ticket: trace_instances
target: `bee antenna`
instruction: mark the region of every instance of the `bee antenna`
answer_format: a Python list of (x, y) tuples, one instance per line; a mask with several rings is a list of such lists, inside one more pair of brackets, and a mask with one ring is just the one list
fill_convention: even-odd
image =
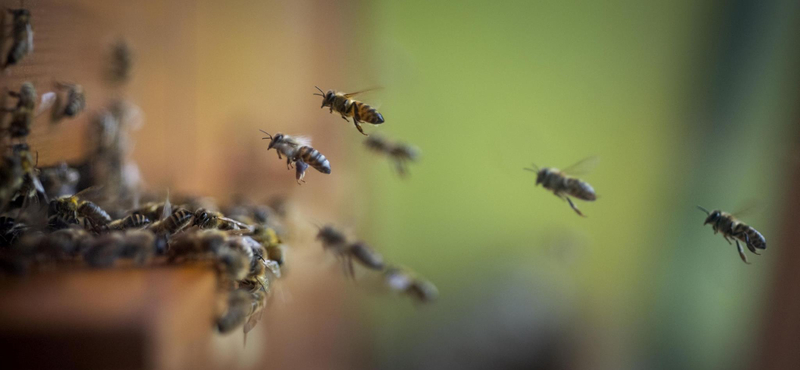
[(522, 169), (530, 171), (535, 172), (539, 172), (539, 168), (535, 164), (531, 164), (532, 168), (524, 168)]
[(265, 131), (260, 129), (258, 130), (260, 131), (268, 136), (269, 137), (265, 137), (261, 139), (263, 140), (264, 139), (268, 139), (273, 140), (273, 139), (272, 135), (271, 135)]
[(314, 93), (313, 95), (323, 96), (323, 97), (325, 96), (323, 90), (322, 91), (319, 87), (315, 86), (316, 89), (320, 91), (320, 94)]
[(706, 209), (698, 205), (697, 208), (704, 212), (708, 215), (710, 215), (710, 211), (709, 211)]

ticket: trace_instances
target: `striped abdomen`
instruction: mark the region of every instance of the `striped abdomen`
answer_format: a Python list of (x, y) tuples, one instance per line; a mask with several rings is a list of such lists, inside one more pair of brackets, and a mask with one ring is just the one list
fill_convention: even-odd
[(295, 161), (299, 159), (314, 168), (320, 172), (327, 174), (331, 174), (331, 169), (330, 164), (326, 157), (317, 150), (308, 146), (304, 146), (299, 148), (295, 154)]
[(109, 224), (112, 220), (108, 213), (94, 203), (90, 201), (83, 201), (78, 208), (77, 211), (79, 215), (90, 220), (93, 224), (99, 226), (103, 226)]
[(384, 267), (384, 261), (382, 255), (364, 243), (359, 242), (350, 246), (349, 251), (350, 255), (366, 267), (375, 270), (382, 270)]
[(567, 194), (576, 198), (588, 201), (592, 201), (596, 200), (596, 195), (594, 190), (589, 184), (585, 182), (575, 178), (567, 177), (565, 181), (566, 181), (566, 187), (565, 191)]
[(766, 249), (766, 241), (762, 234), (750, 226), (743, 223), (739, 223), (733, 227), (732, 235), (738, 239), (748, 244), (748, 246), (759, 249)]
[(351, 100), (351, 106), (354, 106), (351, 110), (355, 120), (365, 122), (376, 125), (384, 123), (384, 119), (382, 115), (374, 108), (364, 103), (355, 100)]

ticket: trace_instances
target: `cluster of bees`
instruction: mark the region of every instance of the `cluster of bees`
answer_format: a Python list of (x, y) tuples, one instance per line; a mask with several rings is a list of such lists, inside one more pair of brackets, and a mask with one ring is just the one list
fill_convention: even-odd
[[(597, 198), (595, 191), (591, 185), (575, 176), (590, 171), (597, 163), (598, 157), (589, 157), (562, 171), (555, 168), (540, 168), (533, 164), (531, 168), (524, 169), (536, 173), (536, 184), (552, 192), (558, 197), (567, 201), (571, 208), (580, 216), (585, 216), (577, 207), (571, 198), (594, 202)], [(752, 254), (759, 255), (758, 250), (766, 250), (766, 238), (754, 228), (740, 221), (731, 214), (717, 210), (710, 211), (698, 205), (700, 210), (707, 214), (704, 224), (710, 224), (715, 234), (720, 233), (728, 243), (732, 245), (731, 240), (735, 242), (739, 255), (743, 262), (749, 264), (748, 259), (742, 246), (742, 242)]]
[[(8, 150), (0, 156), (0, 277), (28, 274), (63, 267), (111, 268), (117, 266), (142, 266), (192, 264), (212, 266), (219, 276), (220, 304), (215, 326), (222, 334), (240, 328), (246, 334), (259, 322), (276, 281), (286, 274), (286, 209), (280, 203), (258, 204), (239, 198), (223, 208), (208, 198), (158, 196), (142, 191), (138, 168), (129, 157), (132, 146), (129, 133), (140, 124), (138, 108), (130, 102), (117, 100), (98, 112), (87, 127), (87, 151), (84, 159), (76, 163), (63, 162), (50, 167), (38, 167), (38, 156), (26, 142), (32, 126), (40, 115), (50, 109), (52, 122), (78, 116), (86, 110), (86, 97), (80, 84), (56, 82), (54, 91), (39, 96), (32, 82), (25, 82), (16, 90), (7, 92), (17, 103), (12, 107), (0, 107), (0, 140)], [(347, 277), (355, 277), (353, 262), (383, 274), (386, 288), (428, 303), (437, 296), (436, 288), (407, 269), (384, 264), (382, 256), (363, 242), (349, 243), (343, 235), (330, 226), (320, 228), (318, 238), (323, 241), (323, 251), (332, 251), (344, 264)], [(323, 173), (330, 173), (330, 163), (303, 138), (267, 134), (272, 148), (287, 157), (287, 166), (296, 166), (298, 182), (302, 181), (307, 168), (312, 167)], [(30, 11), (21, 8), (7, 10), (13, 18), (13, 42), (7, 52), (4, 69), (18, 64), (34, 50)], [(351, 116), (361, 132), (360, 122), (381, 123), (384, 119), (376, 110), (341, 94), (328, 92), (324, 105), (341, 112), (343, 117)], [(111, 47), (105, 80), (112, 88), (124, 84), (131, 76), (132, 54), (126, 42), (120, 41)], [(416, 154), (409, 152), (401, 155), (403, 162), (414, 159)]]

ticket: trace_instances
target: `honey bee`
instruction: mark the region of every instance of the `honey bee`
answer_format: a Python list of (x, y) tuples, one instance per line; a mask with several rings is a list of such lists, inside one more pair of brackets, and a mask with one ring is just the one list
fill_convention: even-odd
[(151, 223), (150, 219), (141, 214), (133, 213), (121, 219), (115, 220), (105, 225), (105, 230), (120, 230), (138, 228), (143, 228)]
[(218, 262), (217, 267), (222, 276), (227, 278), (228, 281), (239, 281), (245, 279), (250, 272), (251, 261), (248, 258), (246, 254), (241, 251), (230, 248), (226, 246), (222, 246), (216, 253), (216, 258)]
[(108, 69), (106, 75), (108, 81), (113, 84), (121, 84), (127, 82), (129, 79), (131, 74), (133, 62), (133, 53), (127, 42), (123, 39), (119, 39), (111, 46)]
[(219, 332), (224, 334), (230, 332), (243, 325), (252, 311), (253, 301), (252, 294), (245, 289), (237, 289), (230, 292), (227, 299), (227, 308), (222, 316), (217, 319), (216, 325)]
[(225, 217), (218, 212), (212, 212), (208, 211), (204, 208), (198, 208), (194, 215), (193, 225), (198, 226), (203, 229), (207, 229), (211, 228), (223, 230), (231, 230), (250, 229), (249, 226), (241, 222)]
[(83, 111), (86, 105), (84, 89), (81, 85), (61, 82), (56, 82), (57, 87), (62, 90), (66, 90), (67, 94), (63, 105), (59, 104), (58, 108), (53, 110), (53, 121), (58, 121), (64, 117), (73, 118)]
[(310, 139), (300, 136), (292, 136), (279, 133), (273, 136), (263, 130), (259, 130), (268, 136), (261, 139), (269, 139), (270, 141), (268, 146), (268, 150), (273, 149), (273, 148), (277, 151), (279, 159), (282, 159), (281, 154), (285, 156), (287, 160), (287, 168), (291, 170), (293, 159), (297, 151), (300, 147), (309, 146), (310, 144)]
[(37, 95), (36, 89), (31, 82), (24, 82), (21, 86), (19, 92), (9, 91), (8, 95), (17, 99), (17, 105), (13, 108), (3, 108), (4, 112), (11, 112), (11, 120), (7, 129), (8, 135), (13, 139), (17, 139), (21, 140), (25, 138), (29, 135), (34, 118), (41, 114), (45, 110), (52, 106), (56, 99), (55, 93), (49, 92), (42, 95), (38, 110), (36, 107)]
[(322, 173), (327, 174), (331, 174), (331, 169), (330, 164), (326, 157), (317, 150), (310, 146), (310, 140), (302, 137), (293, 137), (279, 133), (273, 136), (263, 130), (259, 130), (268, 136), (261, 139), (270, 139), (269, 149), (275, 148), (278, 153), (279, 160), (282, 152), (287, 158), (287, 168), (292, 169), (292, 162), (302, 162), (301, 166), (305, 167), (298, 170), (296, 177), (299, 182), (304, 177), (305, 169), (308, 165)]
[(68, 224), (81, 222), (79, 221), (84, 219), (85, 225), (98, 232), (101, 228), (105, 228), (113, 221), (107, 212), (91, 201), (80, 199), (87, 193), (100, 189), (96, 187), (90, 187), (70, 196), (62, 196), (51, 201), (48, 208), (48, 217), (56, 222), (50, 222), (56, 225), (60, 222), (64, 221)]
[(186, 227), (191, 223), (193, 216), (191, 212), (183, 208), (177, 208), (168, 218), (160, 220), (150, 224), (149, 229), (158, 234), (174, 234), (180, 231)]
[(352, 278), (356, 277), (352, 261), (354, 259), (367, 268), (375, 270), (382, 270), (384, 267), (383, 257), (375, 250), (363, 242), (359, 242), (348, 244), (345, 235), (330, 225), (326, 225), (320, 229), (317, 235), (317, 239), (322, 241), (323, 248), (332, 252), (341, 260), (343, 269), (346, 275)]
[(406, 269), (395, 267), (389, 267), (384, 272), (384, 277), (387, 285), (391, 290), (409, 295), (417, 301), (421, 303), (428, 303), (434, 301), (438, 296), (438, 291), (434, 284), (428, 281), (419, 278)]
[[(224, 247), (230, 249), (226, 244), (229, 236), (220, 230), (204, 230), (194, 233), (183, 233), (175, 237), (170, 243), (170, 247), (168, 253), (168, 261), (172, 262), (187, 259), (199, 259), (210, 258), (214, 255), (218, 254)], [(246, 251), (240, 250), (235, 251), (244, 255), (246, 260), (247, 268), (245, 274), (249, 271), (250, 261), (252, 257), (246, 254)]]
[(6, 9), (12, 15), (13, 19), (12, 24), (12, 33), (13, 43), (7, 54), (3, 69), (5, 69), (10, 66), (15, 65), (21, 61), (25, 56), (33, 52), (33, 33), (31, 25), (31, 14), (29, 10), (22, 8), (22, 0), (20, 9)]
[(594, 189), (587, 183), (577, 178), (568, 175), (568, 173), (577, 173), (579, 169), (583, 172), (588, 171), (590, 166), (594, 166), (597, 161), (598, 157), (589, 157), (579, 162), (563, 171), (553, 168), (538, 168), (534, 163), (533, 168), (525, 168), (525, 170), (531, 171), (537, 173), (536, 185), (540, 184), (546, 189), (551, 191), (558, 197), (567, 201), (572, 209), (579, 215), (585, 217), (583, 213), (575, 206), (570, 197), (574, 197), (581, 200), (590, 201), (596, 200), (596, 195)]
[(373, 151), (387, 156), (392, 160), (399, 175), (403, 178), (407, 173), (407, 163), (412, 162), (417, 160), (419, 156), (419, 149), (410, 145), (402, 143), (392, 143), (381, 137), (376, 135), (368, 137), (365, 141), (365, 144), (367, 148)]
[(749, 263), (739, 241), (744, 242), (748, 249), (754, 254), (759, 255), (757, 249), (765, 250), (767, 245), (764, 236), (755, 229), (748, 225), (738, 220), (730, 214), (717, 210), (709, 211), (702, 207), (697, 207), (708, 215), (703, 225), (711, 224), (715, 234), (719, 232), (730, 245), (731, 243), (731, 238), (735, 241), (739, 255), (743, 262)]
[[(350, 245), (347, 250), (348, 260), (351, 258), (356, 260), (363, 266), (373, 270), (381, 270), (385, 267), (382, 255), (366, 244), (360, 241)], [(352, 262), (349, 262), (351, 271), (352, 273)]]
[(31, 200), (38, 203), (40, 199), (48, 204), (48, 198), (42, 185), (38, 177), (39, 170), (37, 168), (32, 155), (27, 144), (15, 144), (13, 148), (14, 155), (18, 158), (20, 163), (23, 177), (21, 186), (20, 186), (16, 196), (12, 199), (12, 203), (18, 204), (24, 210)]
[(360, 133), (367, 136), (364, 132), (360, 123), (364, 122), (376, 125), (384, 123), (384, 117), (374, 108), (362, 102), (352, 99), (352, 97), (368, 90), (352, 93), (343, 93), (330, 90), (323, 92), (320, 88), (315, 86), (320, 92), (319, 94), (315, 93), (313, 95), (323, 96), (323, 99), (321, 108), (330, 107), (330, 114), (335, 110), (343, 119), (349, 122), (348, 117), (353, 117), (354, 124)]

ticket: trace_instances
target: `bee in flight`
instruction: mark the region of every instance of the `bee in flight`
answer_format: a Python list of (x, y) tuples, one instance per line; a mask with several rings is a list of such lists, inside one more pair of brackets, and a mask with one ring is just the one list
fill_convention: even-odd
[(736, 219), (733, 215), (717, 210), (709, 211), (702, 207), (697, 207), (708, 215), (703, 225), (711, 224), (715, 234), (719, 232), (729, 244), (732, 244), (730, 238), (735, 241), (740, 258), (746, 263), (749, 263), (739, 241), (744, 242), (748, 249), (754, 254), (759, 255), (757, 249), (766, 250), (766, 241), (763, 235), (750, 226)]
[(568, 174), (574, 174), (587, 172), (597, 164), (598, 157), (589, 157), (562, 171), (555, 168), (538, 168), (534, 163), (532, 168), (525, 168), (525, 170), (531, 171), (537, 173), (536, 185), (540, 184), (546, 189), (550, 190), (558, 197), (566, 200), (574, 211), (579, 215), (585, 217), (573, 202), (570, 197), (574, 197), (581, 200), (590, 201), (596, 200), (596, 195), (595, 191), (588, 183), (581, 180)]
[(58, 104), (57, 108), (53, 110), (53, 121), (56, 122), (65, 117), (74, 118), (85, 109), (86, 103), (85, 93), (83, 87), (78, 84), (60, 82), (56, 82), (56, 86), (58, 89), (66, 91), (66, 98), (62, 104)]
[(393, 162), (398, 173), (401, 177), (405, 177), (408, 174), (407, 163), (416, 161), (419, 157), (419, 149), (411, 145), (397, 142), (391, 142), (377, 135), (374, 135), (367, 138), (364, 143), (366, 147), (370, 150), (380, 154), (385, 155)]
[(33, 52), (33, 33), (31, 25), (31, 15), (30, 11), (22, 7), (22, 0), (20, 1), (21, 7), (18, 9), (7, 9), (7, 12), (11, 14), (13, 18), (12, 23), (12, 33), (13, 43), (7, 54), (3, 69), (18, 63), (27, 55)]
[(330, 90), (323, 92), (320, 88), (315, 86), (320, 92), (319, 94), (315, 93), (313, 95), (323, 96), (322, 107), (320, 108), (329, 107), (332, 114), (334, 110), (341, 115), (343, 119), (349, 122), (348, 117), (353, 117), (354, 123), (359, 132), (366, 136), (368, 136), (363, 130), (360, 123), (364, 122), (376, 125), (384, 123), (384, 117), (374, 108), (362, 102), (352, 99), (352, 97), (367, 90), (351, 93), (343, 93)]
[(308, 166), (312, 167), (322, 173), (327, 174), (331, 173), (330, 163), (325, 156), (317, 150), (310, 146), (310, 140), (304, 137), (295, 137), (279, 133), (273, 136), (263, 130), (259, 130), (268, 136), (261, 139), (269, 139), (270, 143), (267, 149), (276, 149), (279, 159), (282, 159), (281, 154), (286, 156), (288, 169), (292, 169), (292, 163), (297, 164), (296, 178), (299, 184), (303, 179)]

